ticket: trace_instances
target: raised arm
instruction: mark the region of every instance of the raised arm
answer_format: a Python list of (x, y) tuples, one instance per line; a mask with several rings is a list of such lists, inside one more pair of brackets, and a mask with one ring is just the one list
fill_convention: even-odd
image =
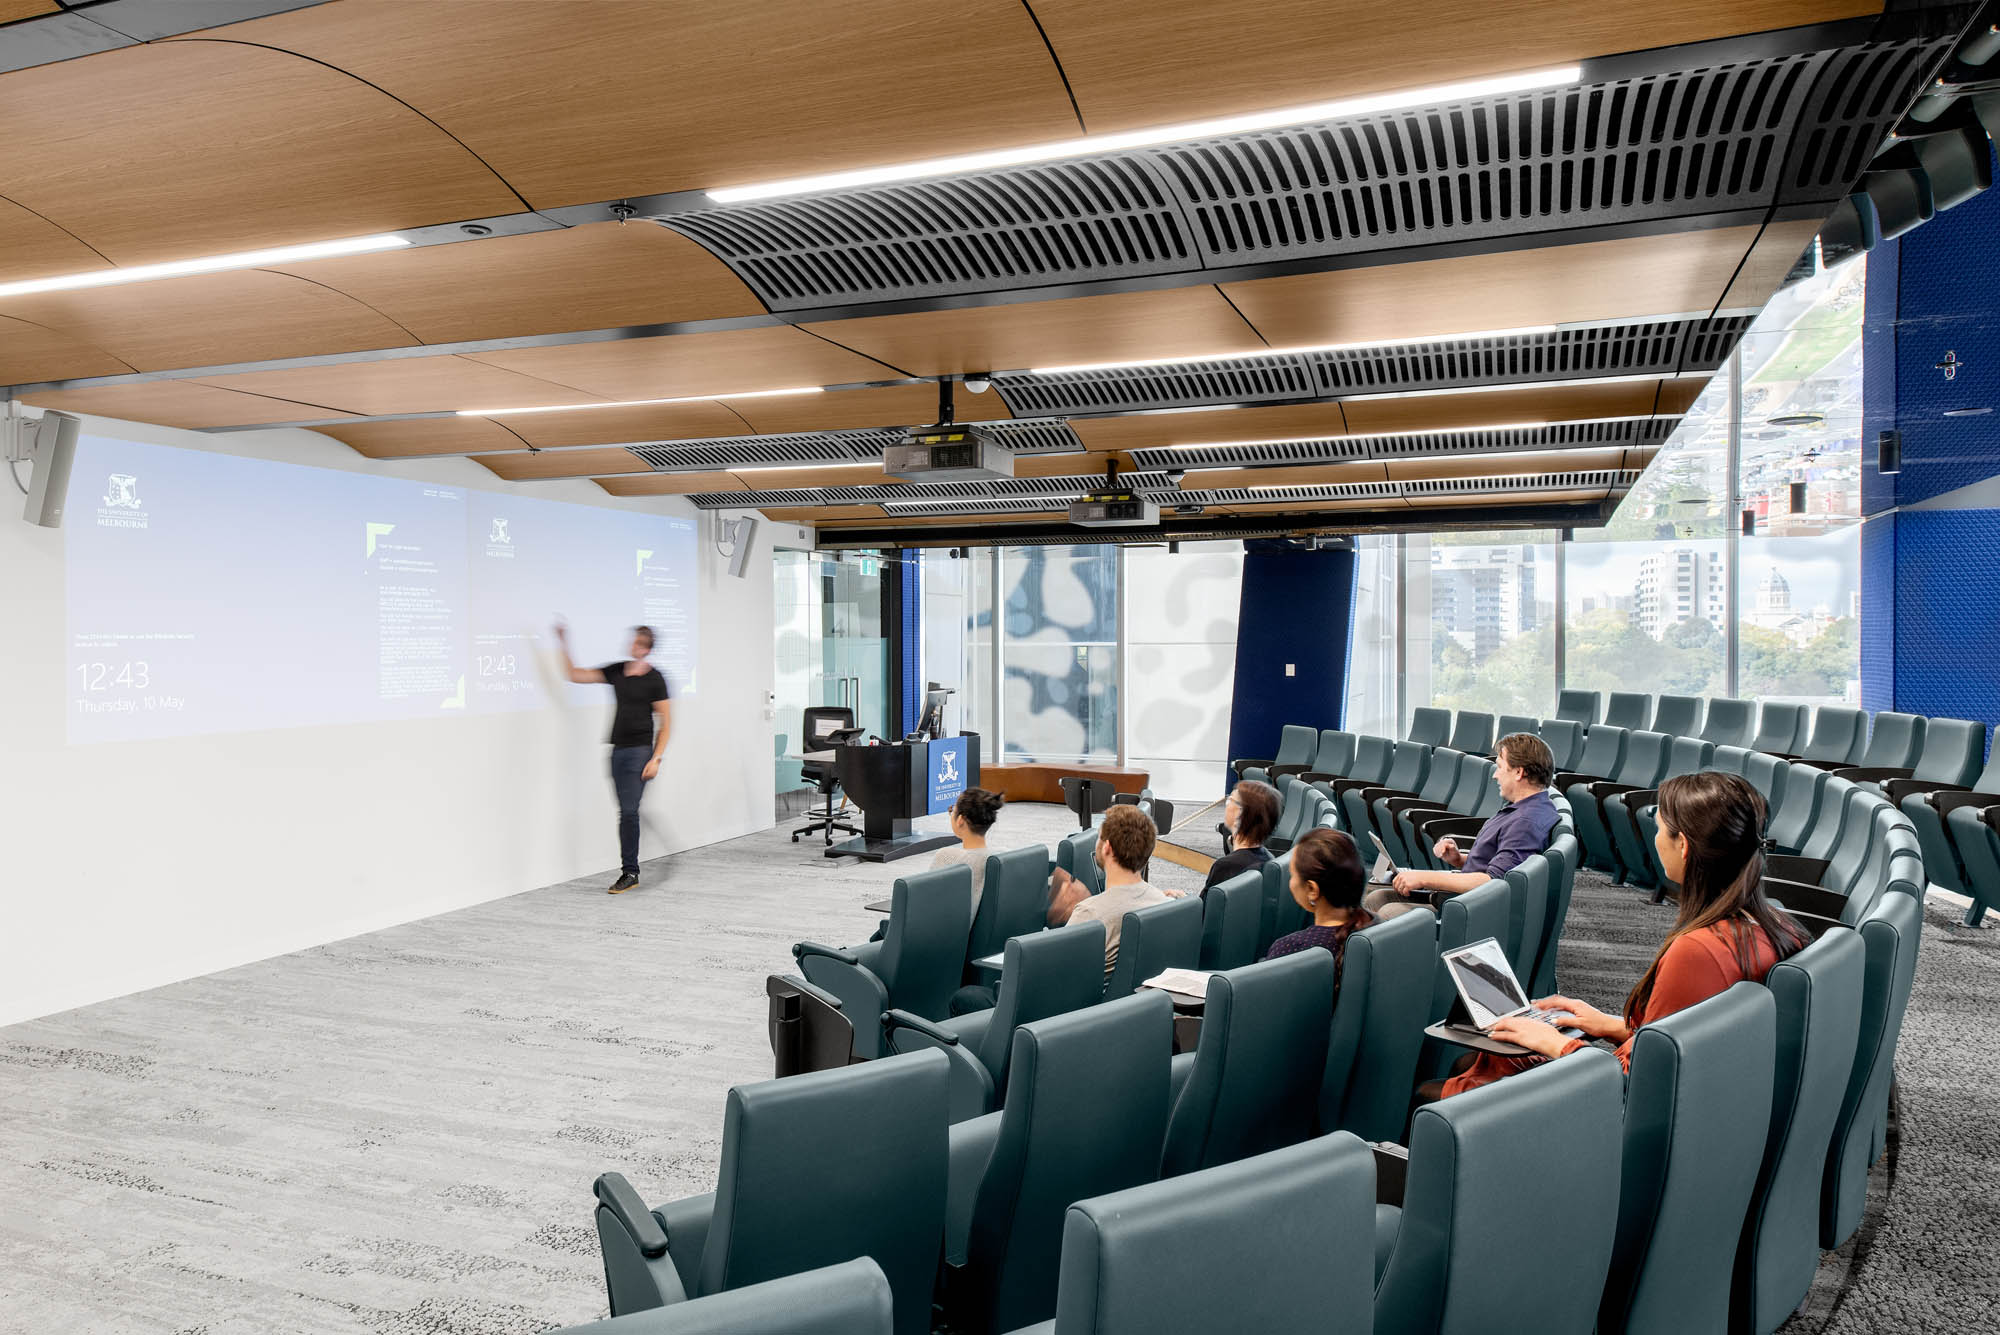
[(563, 666), (569, 680), (581, 684), (601, 684), (606, 682), (605, 674), (600, 669), (581, 669), (575, 666), (571, 659), (568, 646), (566, 625), (558, 621), (553, 628)]

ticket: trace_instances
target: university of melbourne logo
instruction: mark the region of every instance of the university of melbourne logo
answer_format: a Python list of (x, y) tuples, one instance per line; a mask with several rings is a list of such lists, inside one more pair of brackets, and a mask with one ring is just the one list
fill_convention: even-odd
[(966, 789), (968, 782), (967, 771), (970, 759), (967, 741), (963, 736), (916, 744), (929, 747), (931, 774), (928, 811), (933, 814), (946, 811)]
[(508, 533), (508, 522), (506, 518), (495, 517), (492, 521), (489, 537), (489, 543), (500, 545), (511, 544), (511, 538)]
[(940, 748), (939, 765), (936, 780), (940, 785), (956, 782), (961, 779), (957, 769), (957, 755), (953, 749)]
[(504, 517), (493, 517), (490, 521), (490, 528), (486, 546), (487, 554), (491, 557), (512, 558), (514, 554), (509, 526), (509, 519)]
[(148, 527), (148, 517), (137, 491), (138, 481), (135, 475), (120, 473), (108, 474), (106, 488), (96, 515), (99, 526), (144, 529)]

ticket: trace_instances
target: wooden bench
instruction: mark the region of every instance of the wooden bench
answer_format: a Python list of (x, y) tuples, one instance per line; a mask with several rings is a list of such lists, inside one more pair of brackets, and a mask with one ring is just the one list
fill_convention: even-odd
[(1149, 771), (1104, 765), (1047, 763), (1016, 763), (1012, 764), (982, 764), (980, 768), (980, 787), (1003, 794), (1009, 801), (1025, 801), (1064, 804), (1065, 800), (1059, 781), (1066, 775), (1099, 779), (1109, 782), (1115, 792), (1137, 794), (1149, 786)]

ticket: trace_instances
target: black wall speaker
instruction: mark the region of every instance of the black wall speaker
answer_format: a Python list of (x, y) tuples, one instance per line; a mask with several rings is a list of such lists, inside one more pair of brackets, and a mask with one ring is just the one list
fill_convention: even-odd
[(1801, 480), (1790, 483), (1789, 494), (1790, 510), (1793, 515), (1805, 513), (1807, 502), (1807, 484)]
[(1756, 513), (1753, 509), (1745, 508), (1741, 513), (1741, 534), (1745, 537), (1754, 537), (1756, 532)]
[(1895, 474), (1900, 472), (1901, 460), (1901, 446), (1899, 430), (1885, 430), (1878, 434), (1878, 471), (1883, 474)]

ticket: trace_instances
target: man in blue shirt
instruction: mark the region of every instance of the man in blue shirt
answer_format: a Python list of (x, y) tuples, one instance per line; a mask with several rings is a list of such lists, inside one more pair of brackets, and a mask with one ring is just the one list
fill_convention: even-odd
[(1391, 917), (1417, 908), (1432, 908), (1435, 895), (1460, 893), (1502, 876), (1528, 856), (1544, 850), (1560, 816), (1547, 790), (1553, 776), (1553, 757), (1545, 741), (1531, 733), (1514, 733), (1501, 738), (1496, 748), (1494, 777), (1505, 805), (1485, 822), (1470, 851), (1461, 850), (1454, 838), (1441, 838), (1432, 851), (1453, 870), (1404, 869), (1397, 872), (1392, 887), (1372, 891), (1363, 899), (1363, 906), (1379, 917)]

